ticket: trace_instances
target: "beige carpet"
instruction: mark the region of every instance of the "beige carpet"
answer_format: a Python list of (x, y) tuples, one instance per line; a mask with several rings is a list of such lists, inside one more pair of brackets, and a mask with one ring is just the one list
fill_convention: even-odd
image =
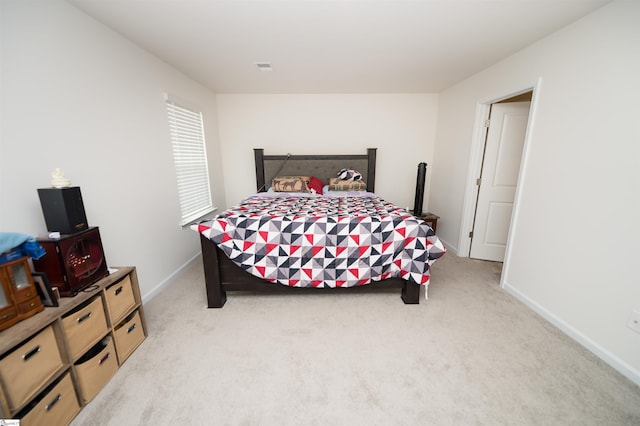
[(501, 264), (464, 259), (449, 254), (434, 265), (428, 301), (411, 307), (400, 302), (399, 290), (361, 293), (330, 293), (261, 295), (229, 293), (226, 306), (220, 310), (206, 309), (201, 263), (196, 262), (144, 307), (150, 335), (101, 392), (74, 420), (73, 425), (467, 425), (640, 425), (640, 389), (498, 287)]

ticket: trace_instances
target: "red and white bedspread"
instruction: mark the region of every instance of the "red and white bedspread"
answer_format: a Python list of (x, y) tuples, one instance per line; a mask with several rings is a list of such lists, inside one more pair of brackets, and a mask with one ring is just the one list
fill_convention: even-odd
[(370, 193), (346, 197), (262, 193), (247, 198), (239, 205), (225, 211), (214, 219), (191, 227), (217, 244), (232, 261), (251, 274), (269, 281), (297, 287), (349, 287), (397, 277), (423, 285), (429, 285), (430, 265), (445, 253), (445, 247), (427, 224), (406, 211)]

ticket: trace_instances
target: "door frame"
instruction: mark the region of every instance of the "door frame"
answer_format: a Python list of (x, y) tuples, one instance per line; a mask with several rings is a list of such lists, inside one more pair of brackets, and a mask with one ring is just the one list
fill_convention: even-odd
[[(512, 232), (516, 226), (519, 210), (519, 202), (522, 196), (522, 188), (520, 184), (525, 174), (530, 148), (530, 142), (537, 109), (538, 100), (543, 79), (539, 78), (535, 83), (502, 94), (478, 101), (476, 109), (465, 190), (458, 243), (458, 257), (469, 257), (471, 246), (471, 239), (469, 235), (473, 228), (475, 218), (476, 206), (478, 195), (476, 180), (479, 176), (482, 168), (484, 148), (486, 140), (487, 129), (484, 124), (489, 117), (491, 105), (524, 93), (531, 91), (532, 97), (520, 166), (508, 236), (503, 265), (504, 270), (510, 257)], [(506, 274), (502, 274), (501, 285)]]

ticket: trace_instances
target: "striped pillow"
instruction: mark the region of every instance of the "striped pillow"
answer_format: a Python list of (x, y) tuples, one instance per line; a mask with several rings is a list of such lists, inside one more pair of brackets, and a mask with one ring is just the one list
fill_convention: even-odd
[(365, 182), (361, 180), (356, 181), (350, 180), (342, 180), (338, 178), (329, 178), (329, 191), (366, 191), (367, 186)]

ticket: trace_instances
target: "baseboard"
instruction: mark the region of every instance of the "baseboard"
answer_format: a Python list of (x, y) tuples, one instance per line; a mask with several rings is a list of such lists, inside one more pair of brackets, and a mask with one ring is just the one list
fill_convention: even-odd
[(640, 372), (635, 369), (625, 362), (565, 322), (518, 290), (506, 283), (503, 283), (503, 288), (508, 292), (562, 331), (590, 351), (600, 358), (609, 365), (639, 386), (640, 386)]
[(171, 274), (157, 285), (149, 292), (142, 296), (142, 300), (143, 304), (147, 303), (161, 292), (172, 280), (192, 263), (196, 260), (202, 255), (199, 251), (191, 258), (180, 267)]
[(447, 253), (451, 253), (457, 255), (455, 256), (459, 256), (458, 253), (457, 247), (451, 244), (445, 240), (439, 237), (438, 237), (443, 244), (446, 248), (447, 249)]

